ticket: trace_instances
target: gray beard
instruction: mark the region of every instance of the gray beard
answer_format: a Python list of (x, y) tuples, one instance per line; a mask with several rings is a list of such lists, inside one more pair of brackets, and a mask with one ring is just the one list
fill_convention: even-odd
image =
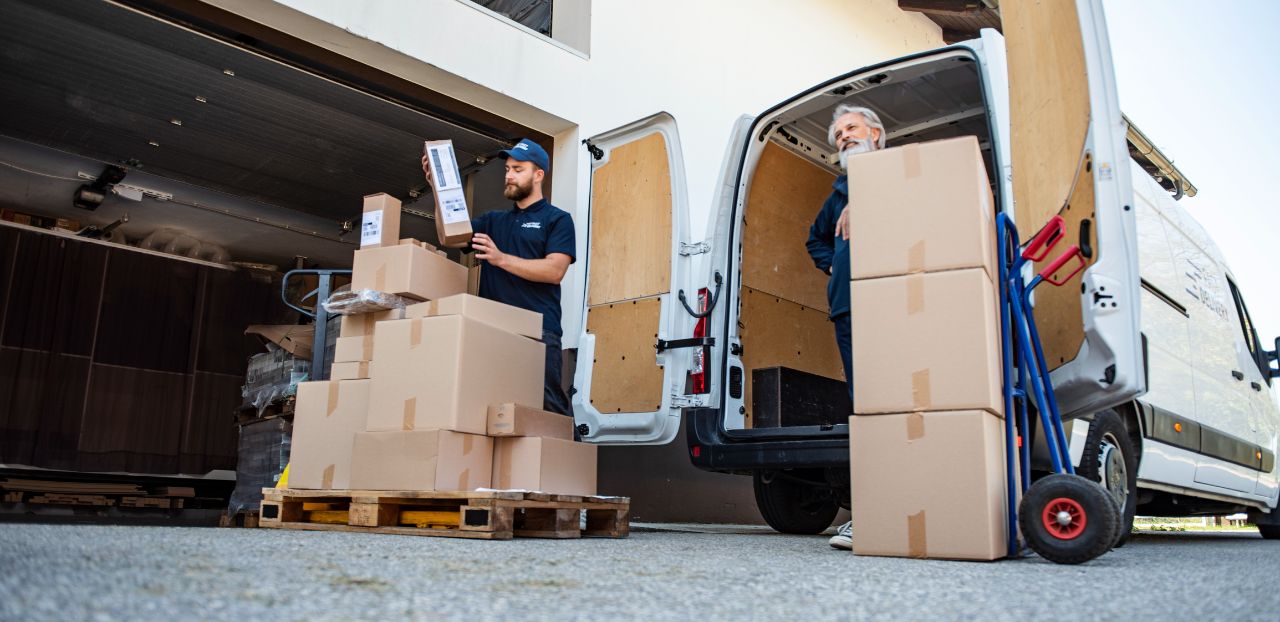
[(869, 152), (876, 150), (876, 146), (869, 137), (868, 139), (857, 140), (852, 144), (840, 152), (839, 157), (840, 166), (842, 170), (847, 170), (849, 157), (856, 154)]

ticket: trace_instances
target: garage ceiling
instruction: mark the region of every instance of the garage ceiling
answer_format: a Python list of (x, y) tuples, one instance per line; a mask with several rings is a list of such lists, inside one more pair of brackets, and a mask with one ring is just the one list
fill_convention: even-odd
[(102, 0), (60, 0), (56, 2), (0, 0), (0, 133), (110, 163), (121, 163), (158, 175), (338, 221), (349, 219), (363, 195), (384, 191), (407, 200), (410, 189), (423, 186), (418, 164), (423, 138), (451, 138), (462, 162), (507, 146), (509, 140), (466, 129), (235, 46)]

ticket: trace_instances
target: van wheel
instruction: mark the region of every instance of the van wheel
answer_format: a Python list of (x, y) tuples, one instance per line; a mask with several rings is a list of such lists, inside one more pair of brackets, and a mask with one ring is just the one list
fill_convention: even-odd
[(1122, 419), (1112, 410), (1096, 413), (1091, 423), (1078, 474), (1085, 478), (1099, 483), (1111, 496), (1121, 514), (1120, 529), (1114, 547), (1122, 547), (1131, 535), (1137, 503), (1136, 485), (1137, 473), (1137, 455)]
[(767, 524), (778, 532), (790, 534), (819, 534), (830, 526), (840, 508), (838, 496), (829, 486), (813, 484), (779, 471), (758, 471), (753, 474), (753, 480), (756, 504)]
[(1259, 532), (1263, 539), (1272, 540), (1280, 539), (1280, 525), (1257, 525)]

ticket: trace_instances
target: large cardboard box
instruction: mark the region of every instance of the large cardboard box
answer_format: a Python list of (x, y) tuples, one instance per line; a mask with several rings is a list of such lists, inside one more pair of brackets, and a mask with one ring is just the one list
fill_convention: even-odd
[(456, 160), (451, 140), (438, 140), (424, 142), (424, 154), (429, 158), (432, 172), (431, 181), (435, 202), (435, 221), (438, 241), (445, 246), (463, 246), (471, 240), (473, 234), (467, 206), (466, 190)]
[(298, 384), (290, 462), (289, 485), (294, 488), (311, 489), (343, 489), (349, 487), (352, 461), (352, 445), (355, 434), (364, 430), (369, 401), (371, 384), (370, 380), (355, 380), (307, 382)]
[(373, 389), (367, 430), (374, 431), (427, 429), (438, 428), (480, 434), (486, 433), (488, 405), (498, 403), (542, 403), (545, 353), (543, 344), (463, 316), (438, 316), (380, 323), (374, 338), (374, 357), (371, 367)]
[(460, 294), (408, 306), (405, 310), (405, 319), (451, 315), (460, 315), (483, 322), (510, 332), (526, 336), (539, 341), (542, 336), (542, 314), (469, 294)]
[(352, 452), (353, 460), (351, 488), (364, 490), (418, 490), (465, 491), (491, 487), (493, 440), (483, 436), (444, 430), (425, 430), (382, 432), (362, 432), (355, 435)]
[(851, 519), (853, 523), (853, 552), (860, 555), (977, 560), (994, 560), (1007, 555), (1006, 482), (1002, 420), (984, 411), (956, 411), (896, 414), (872, 417), (850, 416)]
[(329, 380), (333, 381), (363, 379), (367, 379), (370, 377), (369, 370), (370, 361), (353, 361), (349, 362), (335, 362), (331, 367)]
[(486, 435), (493, 437), (508, 436), (529, 436), (573, 440), (573, 417), (513, 403), (489, 405)]
[(387, 247), (357, 250), (354, 255), (351, 289), (356, 290), (374, 290), (417, 300), (432, 300), (466, 292), (467, 282), (467, 269), (459, 264), (416, 245), (395, 245)]
[(400, 226), (401, 202), (396, 198), (384, 193), (379, 193), (364, 197), (361, 227), (361, 248), (374, 248), (398, 245)]
[(404, 308), (396, 308), (378, 312), (347, 315), (341, 316), (339, 337), (355, 337), (372, 336), (377, 322), (404, 319)]
[(994, 205), (989, 182), (976, 137), (965, 137), (906, 145), (857, 155), (851, 158), (848, 166), (851, 263), (851, 278), (855, 280), (922, 272), (980, 267), (996, 278), (994, 235)]
[(372, 361), (373, 349), (373, 334), (362, 336), (341, 336), (336, 339), (333, 363)]
[(993, 284), (981, 268), (853, 281), (851, 285), (854, 413), (869, 414), (976, 409), (1003, 415), (1002, 376), (998, 304)]
[(595, 445), (560, 439), (537, 437), (501, 437), (494, 440), (493, 487), (499, 489), (526, 490), (557, 494), (580, 495), (596, 495), (597, 475), (597, 449)]

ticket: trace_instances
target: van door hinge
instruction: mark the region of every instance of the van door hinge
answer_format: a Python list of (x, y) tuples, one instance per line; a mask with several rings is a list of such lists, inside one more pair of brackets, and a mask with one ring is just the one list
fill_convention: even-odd
[(704, 407), (708, 406), (709, 402), (709, 396), (704, 394), (678, 395), (672, 394), (670, 406), (674, 408), (681, 408)]
[(709, 253), (711, 251), (711, 247), (708, 242), (702, 241), (704, 242), (691, 243), (681, 242), (679, 253), (682, 256), (689, 256)]

